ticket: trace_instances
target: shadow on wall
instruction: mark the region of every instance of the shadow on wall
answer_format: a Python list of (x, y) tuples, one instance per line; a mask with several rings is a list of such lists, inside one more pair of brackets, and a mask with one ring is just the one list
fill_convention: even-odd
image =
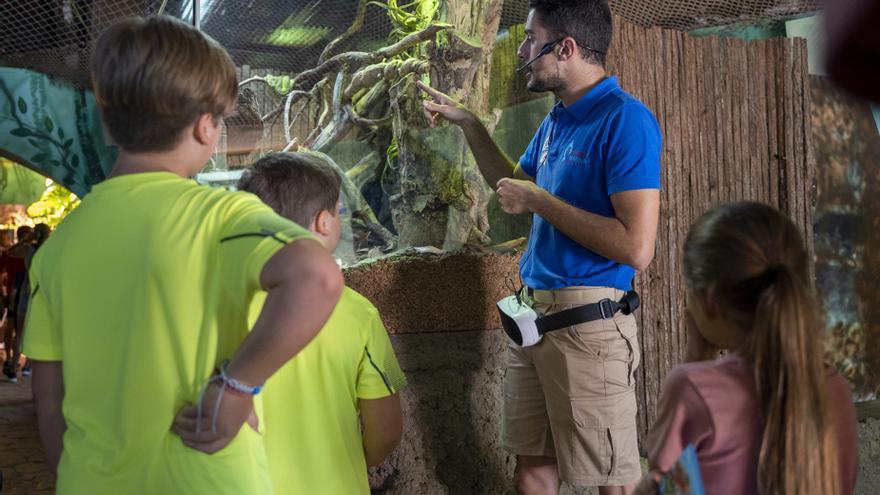
[(371, 487), (376, 494), (443, 493), (509, 493), (513, 465), (499, 441), (506, 336), (500, 331), (494, 307), (495, 302), (505, 290), (505, 280), (517, 274), (517, 256), (482, 253), (432, 255), (406, 252), (390, 258), (346, 270), (347, 284), (362, 293), (377, 306), (392, 337), (392, 342), (409, 383), (401, 395), (406, 423), (403, 441), (389, 461), (371, 472)]
[[(410, 350), (420, 350), (421, 355), (415, 363), (432, 363), (436, 366), (433, 373), (413, 372), (413, 397), (432, 397), (427, 401), (407, 401), (408, 408), (428, 447), (424, 451), (437, 481), (447, 493), (489, 493), (493, 487), (500, 488), (505, 486), (505, 457), (498, 441), (498, 428), (502, 398), (499, 393), (503, 376), (505, 342), (498, 331), (477, 330), (468, 332), (425, 334), (420, 341), (400, 339), (402, 345), (410, 344)], [(485, 281), (481, 278), (467, 285), (473, 293), (469, 295), (485, 307), (495, 302), (488, 300)]]

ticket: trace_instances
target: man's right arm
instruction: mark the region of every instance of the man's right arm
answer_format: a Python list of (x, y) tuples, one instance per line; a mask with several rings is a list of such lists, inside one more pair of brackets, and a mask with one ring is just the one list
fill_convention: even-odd
[(504, 178), (511, 178), (534, 181), (534, 179), (524, 172), (519, 165), (515, 163), (506, 156), (492, 139), (487, 129), (477, 117), (469, 110), (443, 93), (418, 81), (417, 86), (432, 97), (434, 101), (423, 101), (423, 107), (430, 127), (435, 127), (438, 116), (443, 118), (457, 125), (462, 129), (481, 172), (487, 182), (491, 187), (496, 188), (498, 181)]

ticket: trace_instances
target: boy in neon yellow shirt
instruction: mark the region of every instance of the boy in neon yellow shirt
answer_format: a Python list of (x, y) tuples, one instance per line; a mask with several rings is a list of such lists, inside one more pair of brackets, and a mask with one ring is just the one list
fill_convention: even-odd
[[(132, 18), (110, 27), (99, 39), (93, 53), (92, 80), (105, 127), (120, 151), (109, 179), (95, 186), (37, 253), (30, 271), (31, 301), (26, 323), (25, 352), (33, 359), (33, 388), (41, 439), (50, 465), (57, 470), (57, 494), (181, 493), (272, 494), (261, 438), (254, 428), (253, 396), (258, 386), (309, 342), (325, 323), (341, 292), (342, 278), (331, 256), (308, 232), (274, 213), (254, 196), (200, 186), (188, 179), (202, 168), (217, 147), (221, 118), (232, 109), (238, 92), (233, 63), (224, 50), (197, 30), (170, 17)], [(248, 305), (257, 291), (269, 293), (258, 320), (248, 334)], [(224, 378), (206, 386), (216, 367), (227, 359)], [(188, 406), (203, 395), (202, 410)]]
[[(337, 306), (321, 332), (309, 346), (279, 370), (267, 383), (263, 400), (266, 448), (272, 481), (277, 494), (337, 495), (370, 494), (366, 468), (383, 462), (401, 439), (402, 417), (398, 392), (406, 382), (376, 308), (357, 292), (345, 287)], [(322, 156), (309, 153), (277, 153), (258, 160), (242, 177), (239, 189), (255, 193), (280, 214), (307, 228), (333, 252), (340, 238), (340, 178)], [(251, 315), (257, 315), (262, 303), (260, 296), (254, 298)], [(363, 433), (358, 419), (363, 421)]]

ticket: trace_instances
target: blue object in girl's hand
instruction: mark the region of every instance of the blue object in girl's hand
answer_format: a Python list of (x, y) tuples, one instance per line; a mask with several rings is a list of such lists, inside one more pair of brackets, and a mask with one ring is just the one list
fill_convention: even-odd
[(695, 447), (689, 443), (680, 457), (676, 462), (667, 472), (663, 474), (658, 484), (658, 490), (661, 495), (706, 495), (701, 477), (700, 470)]

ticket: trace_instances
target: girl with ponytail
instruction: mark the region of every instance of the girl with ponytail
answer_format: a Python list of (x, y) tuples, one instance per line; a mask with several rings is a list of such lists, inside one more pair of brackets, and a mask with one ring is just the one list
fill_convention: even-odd
[[(707, 494), (760, 494), (765, 495), (852, 494), (857, 472), (857, 441), (855, 413), (849, 386), (823, 359), (821, 320), (809, 276), (809, 259), (796, 226), (776, 209), (757, 203), (733, 203), (717, 207), (704, 214), (692, 227), (684, 245), (683, 266), (688, 295), (688, 362), (672, 369), (666, 378), (657, 418), (646, 443), (652, 468), (660, 472), (668, 471), (689, 443), (695, 446)], [(731, 351), (724, 357), (709, 361), (720, 348)]]

